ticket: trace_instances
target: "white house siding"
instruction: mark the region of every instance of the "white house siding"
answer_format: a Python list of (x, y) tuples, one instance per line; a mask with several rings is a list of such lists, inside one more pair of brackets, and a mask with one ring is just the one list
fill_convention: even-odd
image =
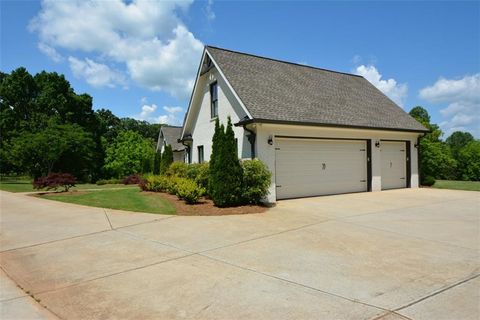
[[(417, 141), (418, 133), (390, 131), (335, 128), (272, 124), (256, 124), (251, 127), (257, 132), (256, 143), (256, 156), (267, 165), (272, 173), (272, 183), (269, 190), (268, 202), (276, 202), (275, 167), (275, 136), (286, 136), (307, 137), (328, 138), (365, 139), (371, 140), (372, 152), (372, 191), (380, 191), (382, 186), (381, 179), (381, 155), (380, 148), (375, 147), (375, 142), (383, 140), (401, 140), (410, 141), (411, 169), (411, 187), (416, 189), (419, 185), (418, 178), (418, 157), (417, 148), (414, 147)], [(268, 141), (270, 137), (273, 139), (273, 144), (269, 146)]]
[[(221, 123), (226, 125), (228, 116), (231, 117), (232, 124), (237, 123), (247, 115), (244, 110), (235, 98), (233, 94), (224, 80), (215, 69), (213, 69), (200, 77), (197, 83), (196, 92), (191, 105), (191, 111), (198, 110), (198, 105), (200, 105), (200, 109), (196, 116), (192, 118), (191, 123), (187, 123), (185, 127), (185, 135), (191, 134), (193, 139), (192, 152), (192, 163), (198, 162), (198, 151), (197, 147), (203, 145), (204, 147), (204, 160), (209, 161), (211, 153), (212, 141), (215, 125), (215, 120), (211, 119), (210, 104), (210, 84), (217, 81), (218, 85), (218, 117)], [(238, 156), (243, 159), (251, 157), (251, 147), (243, 128), (233, 126), (235, 136), (238, 140)], [(189, 131), (191, 127), (193, 132)]]

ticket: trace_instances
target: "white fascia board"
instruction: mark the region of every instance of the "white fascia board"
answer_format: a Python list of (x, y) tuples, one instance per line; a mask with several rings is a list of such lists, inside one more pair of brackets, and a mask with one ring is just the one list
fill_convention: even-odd
[(243, 102), (238, 95), (224, 74), (221, 69), (213, 58), (211, 54), (208, 51), (208, 47), (206, 50), (208, 53), (210, 58), (214, 64), (217, 70), (226, 83), (236, 99), (244, 110), (247, 115), (250, 119), (253, 119), (249, 111), (246, 107)]
[(187, 124), (191, 110), (192, 105), (197, 89), (197, 84), (199, 79), (201, 75), (201, 71), (206, 54), (206, 49), (204, 49), (200, 63), (199, 67), (198, 67), (196, 79), (194, 85), (192, 94), (190, 98), (189, 104), (182, 128), (182, 132), (181, 133), (180, 138), (183, 139), (185, 132), (185, 128)]

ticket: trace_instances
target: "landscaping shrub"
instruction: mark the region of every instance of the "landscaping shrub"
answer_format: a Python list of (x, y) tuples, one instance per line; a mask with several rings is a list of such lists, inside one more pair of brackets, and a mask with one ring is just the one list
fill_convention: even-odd
[(101, 179), (96, 181), (97, 186), (98, 185), (115, 184), (119, 184), (121, 181), (118, 179), (117, 179), (111, 178), (113, 179)]
[(140, 188), (144, 191), (163, 192), (167, 191), (168, 182), (169, 178), (164, 176), (156, 175), (148, 175), (144, 177), (143, 177), (141, 182), (139, 184)]
[(173, 151), (171, 145), (166, 145), (164, 148), (164, 150), (161, 156), (160, 165), (160, 174), (165, 174), (169, 167), (173, 162)]
[(435, 184), (435, 179), (431, 176), (425, 176), (422, 180), (421, 185), (426, 186), (431, 186)]
[(165, 173), (168, 176), (175, 176), (184, 178), (187, 177), (188, 166), (186, 163), (180, 162), (173, 162), (168, 168)]
[(212, 141), (212, 153), (210, 161), (210, 172), (208, 190), (210, 196), (217, 207), (225, 207), (234, 206), (241, 203), (243, 172), (237, 152), (237, 145), (234, 134), (230, 117), (229, 117), (226, 129), (224, 132), (224, 126), (219, 124), (218, 118), (215, 123), (215, 132)]
[(204, 195), (205, 189), (201, 187), (194, 181), (190, 179), (184, 178), (178, 178), (176, 182), (177, 184), (177, 196), (181, 199), (185, 200), (185, 202), (189, 204), (193, 204), (198, 203), (199, 198)]
[(51, 172), (45, 178), (45, 176), (38, 178), (33, 181), (33, 187), (38, 190), (43, 189), (49, 190), (53, 189), (56, 190), (61, 187), (66, 193), (71, 187), (75, 187), (76, 179), (72, 174), (66, 173), (55, 173)]
[(137, 174), (127, 175), (123, 180), (122, 178), (122, 183), (126, 185), (133, 184), (138, 184), (140, 183), (142, 179), (141, 180), (141, 175)]
[(256, 204), (260, 203), (263, 198), (268, 195), (269, 191), (268, 190), (271, 183), (271, 173), (268, 169), (264, 163), (257, 159), (252, 160), (247, 160), (242, 162), (243, 172), (242, 199), (244, 203), (252, 204)]
[(197, 163), (188, 165), (186, 177), (194, 181), (201, 187), (205, 189), (208, 187), (209, 173), (209, 165), (208, 161), (203, 163)]

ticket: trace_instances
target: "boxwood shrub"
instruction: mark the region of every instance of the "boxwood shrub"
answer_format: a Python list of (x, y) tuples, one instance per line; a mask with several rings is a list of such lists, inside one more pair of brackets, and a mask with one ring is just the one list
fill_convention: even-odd
[(267, 196), (269, 192), (268, 190), (271, 183), (271, 173), (268, 169), (264, 163), (257, 159), (251, 160), (246, 160), (242, 162), (243, 174), (242, 195), (242, 199), (243, 203), (248, 204), (258, 204)]

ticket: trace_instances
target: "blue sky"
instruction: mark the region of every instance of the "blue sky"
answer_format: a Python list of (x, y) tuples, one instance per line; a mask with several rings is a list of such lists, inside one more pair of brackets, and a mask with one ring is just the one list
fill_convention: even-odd
[(439, 123), (447, 135), (455, 130), (467, 130), (480, 138), (480, 2), (435, 2), (431, 1), (413, 2), (342, 2), (196, 1), (129, 1), (111, 0), (98, 2), (74, 1), (7, 1), (1, 0), (1, 70), (5, 73), (23, 65), (33, 74), (42, 70), (64, 73), (77, 93), (87, 92), (94, 97), (94, 108), (108, 108), (120, 116), (129, 116), (154, 122), (181, 124), (204, 43), (208, 44), (328, 69), (361, 74), (408, 111), (415, 105), (422, 105), (430, 112), (433, 122)]

